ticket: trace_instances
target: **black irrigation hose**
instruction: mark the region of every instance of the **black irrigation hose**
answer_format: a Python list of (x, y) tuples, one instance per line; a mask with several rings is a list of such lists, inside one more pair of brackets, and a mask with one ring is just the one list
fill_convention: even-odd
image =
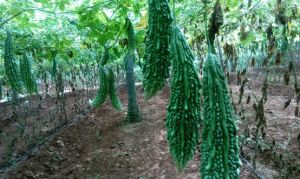
[(251, 165), (249, 161), (245, 159), (242, 155), (240, 155), (240, 159), (241, 159), (243, 164), (249, 167), (254, 173), (256, 177), (260, 179), (264, 179), (264, 177), (259, 174), (258, 171), (255, 170)]
[(92, 108), (88, 107), (85, 111), (77, 115), (76, 114), (72, 121), (71, 119), (69, 122), (59, 126), (49, 133), (51, 134), (44, 138), (45, 139), (34, 146), (25, 152), (22, 156), (18, 157), (11, 162), (3, 165), (0, 165), (0, 174), (5, 172), (5, 171), (9, 170), (21, 162), (26, 160), (27, 158), (35, 153), (40, 150), (40, 149), (43, 145), (51, 140), (56, 136), (62, 132), (63, 132), (64, 129), (77, 123), (88, 113), (90, 112)]

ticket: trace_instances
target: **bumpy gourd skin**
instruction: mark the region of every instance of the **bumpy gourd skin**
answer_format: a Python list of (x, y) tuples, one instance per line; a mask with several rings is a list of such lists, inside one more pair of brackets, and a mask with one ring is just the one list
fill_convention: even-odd
[(99, 88), (96, 96), (90, 103), (92, 107), (98, 107), (102, 105), (104, 103), (108, 96), (109, 95), (111, 100), (112, 106), (117, 110), (119, 110), (123, 109), (122, 104), (117, 94), (115, 86), (115, 79), (113, 71), (111, 68), (105, 68), (101, 66), (99, 68), (100, 83), (100, 87)]
[(167, 137), (169, 144), (171, 154), (176, 163), (178, 170), (184, 169), (188, 161), (192, 159), (194, 155), (196, 146), (199, 138), (199, 124), (201, 116), (200, 111), (200, 92), (201, 84), (193, 63), (194, 61), (194, 57), (182, 33), (178, 27), (174, 27), (174, 32), (171, 43), (171, 52), (173, 71), (171, 90), (171, 98), (167, 110), (168, 110), (166, 123), (167, 133)]
[(108, 78), (109, 84), (109, 93), (112, 105), (116, 110), (121, 110), (123, 108), (122, 105), (122, 104), (118, 96), (117, 97), (117, 92), (115, 86), (115, 79), (113, 71), (110, 67), (108, 70), (109, 70)]
[(13, 49), (12, 38), (10, 32), (7, 31), (7, 37), (5, 42), (4, 55), (4, 61), (5, 73), (8, 79), (8, 83), (12, 89), (19, 93), (22, 93), (22, 86), (20, 74), (18, 70), (18, 67), (15, 61), (15, 59), (13, 55)]
[(20, 72), (23, 83), (26, 89), (29, 94), (37, 93), (38, 91), (36, 79), (32, 71), (31, 62), (31, 57), (27, 54), (25, 52), (22, 59), (20, 59)]
[(91, 101), (91, 106), (94, 107), (98, 107), (103, 104), (108, 96), (109, 92), (109, 84), (108, 77), (105, 70), (101, 65), (99, 68), (100, 84), (100, 86), (97, 93), (96, 97)]
[(52, 62), (52, 66), (51, 73), (53, 78), (55, 79), (57, 74), (57, 61), (55, 57)]
[(3, 93), (2, 95), (3, 91), (2, 85), (0, 80), (0, 100), (2, 100), (2, 97)]
[(146, 38), (146, 48), (145, 52), (143, 70), (144, 78), (143, 82), (145, 93), (146, 99), (151, 97), (155, 95), (158, 91), (162, 89), (165, 83), (166, 79), (169, 75), (170, 57), (169, 58), (170, 52), (170, 39), (172, 27), (172, 19), (170, 10), (168, 0), (148, 0), (149, 9), (148, 11), (149, 15), (148, 24), (148, 28)]
[(240, 165), (238, 145), (237, 130), (233, 110), (227, 88), (226, 80), (219, 61), (215, 55), (209, 54), (205, 62), (203, 70), (203, 85), (204, 107), (204, 124), (202, 133), (201, 156), (202, 157), (200, 174), (202, 179), (232, 179), (239, 178), (239, 169)]
[(110, 58), (109, 49), (110, 48), (106, 47), (105, 46), (103, 54), (100, 60), (100, 65), (102, 66), (106, 65), (109, 61)]

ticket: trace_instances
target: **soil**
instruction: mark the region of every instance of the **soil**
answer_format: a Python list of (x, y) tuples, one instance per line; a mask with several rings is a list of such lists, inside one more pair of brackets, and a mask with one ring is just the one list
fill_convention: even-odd
[[(149, 101), (144, 101), (142, 87), (137, 87), (138, 100), (143, 118), (140, 122), (132, 123), (125, 123), (127, 98), (125, 87), (120, 88), (119, 93), (122, 101), (125, 106), (125, 110), (120, 112), (114, 110), (108, 102), (99, 108), (92, 110), (78, 122), (64, 130), (43, 146), (37, 152), (33, 154), (25, 161), (18, 164), (0, 175), (0, 178), (11, 178), (15, 179), (22, 178), (110, 178), (137, 178), (141, 179), (148, 178), (164, 178), (168, 179), (195, 178), (199, 178), (199, 166), (200, 158), (198, 153), (183, 172), (179, 173), (176, 169), (174, 163), (170, 157), (164, 124), (166, 116), (166, 107), (168, 103), (170, 89), (166, 88)], [(246, 97), (250, 94), (255, 94), (259, 98), (260, 94), (261, 82), (259, 79), (251, 82), (250, 87), (245, 90), (245, 96), (239, 109), (246, 111), (242, 114), (246, 117), (238, 120), (239, 130), (239, 136), (244, 139), (241, 152), (243, 164), (241, 168), (240, 179), (272, 178), (279, 177), (284, 174), (284, 166), (279, 162), (284, 160), (286, 165), (296, 164), (300, 162), (299, 150), (299, 146), (297, 142), (297, 136), (300, 131), (300, 119), (294, 116), (294, 110), (296, 103), (293, 99), (291, 103), (284, 111), (283, 109), (284, 102), (292, 96), (289, 91), (290, 87), (282, 85), (272, 86), (268, 89), (275, 92), (268, 95), (269, 99), (265, 105), (265, 112), (267, 123), (265, 142), (262, 143), (258, 153), (256, 169), (250, 164), (256, 149), (253, 142), (255, 123), (255, 112), (252, 107), (254, 100), (253, 96), (250, 104), (245, 104)], [(237, 98), (239, 93), (239, 88), (233, 80), (230, 87)], [(292, 171), (290, 178), (300, 178), (300, 173)], [(276, 142), (271, 151), (270, 147), (274, 138)], [(282, 156), (279, 161), (275, 156), (280, 156), (281, 153)], [(234, 98), (235, 103), (239, 100)]]
[(46, 137), (55, 132), (59, 127), (72, 121), (73, 117), (87, 109), (89, 97), (95, 95), (95, 90), (91, 90), (87, 93), (82, 90), (64, 93), (66, 105), (65, 106), (66, 116), (63, 116), (63, 112), (59, 109), (61, 104), (59, 100), (54, 96), (47, 95), (47, 96), (38, 95), (28, 96), (19, 99), (19, 104), (14, 106), (8, 102), (0, 103), (0, 127), (1, 133), (0, 144), (0, 167), (5, 166), (8, 162), (7, 155), (8, 150), (7, 149), (8, 141), (14, 141), (14, 146), (11, 152), (13, 153), (12, 158), (17, 158), (25, 154), (26, 151), (34, 147)]

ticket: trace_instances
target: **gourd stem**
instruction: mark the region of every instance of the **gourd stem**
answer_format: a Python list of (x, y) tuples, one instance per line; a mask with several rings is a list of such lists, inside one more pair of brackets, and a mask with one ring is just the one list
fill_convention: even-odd
[(207, 40), (208, 48), (208, 53), (212, 52), (212, 48), (210, 42), (208, 34), (208, 20), (207, 15), (208, 17), (208, 12), (207, 1), (205, 0), (203, 0), (205, 12), (204, 13), (205, 29), (205, 35)]
[(176, 15), (175, 8), (176, 10), (175, 5), (175, 1), (177, 0), (173, 0), (173, 10), (174, 22), (174, 26), (177, 25), (176, 16)]

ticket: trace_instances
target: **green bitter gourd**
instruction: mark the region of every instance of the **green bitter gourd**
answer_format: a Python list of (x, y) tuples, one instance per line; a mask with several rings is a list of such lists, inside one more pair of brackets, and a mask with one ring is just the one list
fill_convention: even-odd
[(146, 98), (149, 98), (155, 95), (158, 91), (162, 89), (165, 83), (166, 79), (169, 75), (170, 57), (170, 39), (172, 27), (172, 18), (168, 2), (168, 0), (148, 0), (148, 4), (149, 8), (148, 13), (149, 13), (148, 24), (148, 28), (146, 38), (146, 48), (144, 58), (145, 62), (143, 66), (143, 71), (144, 77), (143, 82), (145, 93)]
[(171, 43), (171, 52), (173, 72), (171, 88), (171, 97), (167, 109), (168, 110), (166, 123), (167, 133), (167, 137), (170, 148), (170, 152), (174, 160), (179, 171), (185, 168), (187, 162), (193, 158), (199, 138), (199, 125), (201, 117), (200, 110), (200, 92), (201, 84), (194, 65), (194, 57), (189, 46), (186, 41), (182, 33), (178, 27), (175, 27), (173, 33)]
[(237, 130), (235, 122), (235, 118), (229, 96), (227, 86), (227, 84), (220, 62), (214, 54), (209, 53), (209, 54), (204, 64), (203, 73), (203, 85), (204, 107), (204, 118), (202, 135), (201, 154), (202, 159), (201, 162), (201, 178), (211, 178), (222, 179), (224, 178), (229, 179), (239, 178), (239, 168), (240, 164), (238, 147)]
[(51, 74), (54, 80), (56, 78), (57, 72), (58, 71), (57, 68), (57, 62), (56, 58), (53, 58), (51, 70)]
[(4, 61), (5, 73), (7, 77), (8, 80), (7, 81), (10, 86), (12, 89), (13, 90), (19, 93), (22, 93), (22, 86), (20, 74), (18, 70), (18, 67), (15, 60), (13, 53), (13, 47), (11, 34), (8, 30), (7, 33), (7, 37), (5, 42), (4, 57)]
[(28, 56), (30, 55), (25, 53), (23, 55), (23, 59), (20, 59), (20, 72), (23, 83), (28, 93), (32, 95), (33, 93), (37, 93), (38, 91), (36, 79), (32, 71), (32, 65), (31, 67), (32, 62), (31, 60), (32, 56)]
[(90, 103), (92, 107), (97, 107), (104, 103), (109, 93), (109, 86), (108, 77), (105, 69), (101, 66), (99, 68), (100, 83), (100, 87), (99, 88), (96, 96)]
[(0, 100), (2, 100), (3, 96), (3, 91), (2, 82), (0, 80)]
[(99, 74), (100, 76), (100, 86), (96, 96), (91, 102), (91, 106), (93, 107), (97, 107), (104, 103), (109, 94), (110, 97), (112, 106), (117, 110), (121, 110), (123, 108), (120, 100), (118, 96), (117, 97), (117, 92), (115, 86), (115, 77), (112, 69), (108, 67), (104, 67), (109, 61), (110, 56), (108, 47), (104, 47), (104, 51), (102, 56), (100, 60)]
[(113, 71), (110, 67), (108, 70), (109, 70), (108, 78), (109, 84), (109, 93), (112, 105), (116, 110), (121, 110), (123, 108), (122, 105), (122, 104), (118, 96), (117, 97), (117, 92), (115, 86), (115, 79)]
[(125, 20), (126, 33), (128, 38), (127, 53), (124, 58), (125, 71), (126, 79), (127, 90), (128, 100), (127, 116), (126, 119), (128, 122), (136, 122), (142, 119), (140, 113), (137, 97), (136, 91), (135, 80), (134, 64), (135, 58), (136, 42), (135, 33), (132, 22), (131, 21), (127, 16)]
[(102, 56), (100, 60), (100, 65), (102, 66), (106, 65), (109, 61), (110, 58), (109, 49), (108, 47), (104, 47), (104, 51)]

